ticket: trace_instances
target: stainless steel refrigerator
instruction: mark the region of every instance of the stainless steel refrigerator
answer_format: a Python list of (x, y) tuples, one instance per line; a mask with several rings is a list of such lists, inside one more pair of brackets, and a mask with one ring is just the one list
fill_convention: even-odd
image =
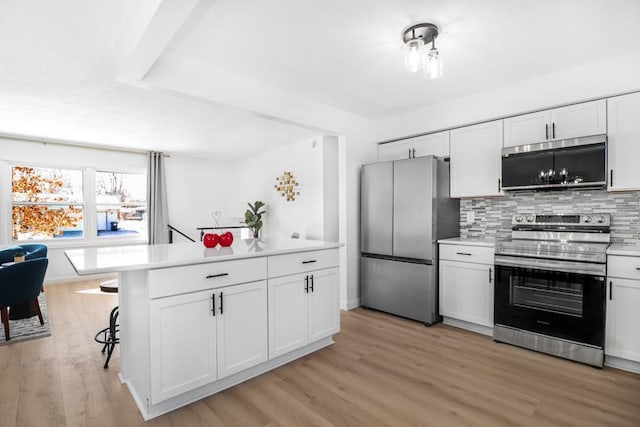
[(459, 200), (449, 197), (449, 163), (431, 156), (418, 158), (363, 165), (361, 171), (361, 303), (365, 307), (379, 310), (423, 322), (429, 325), (439, 320), (438, 303), (438, 252), (437, 239), (459, 236)]

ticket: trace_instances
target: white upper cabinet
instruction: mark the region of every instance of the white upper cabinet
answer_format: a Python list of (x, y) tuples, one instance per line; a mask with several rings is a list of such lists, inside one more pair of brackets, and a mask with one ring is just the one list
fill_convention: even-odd
[(608, 187), (609, 191), (626, 190), (640, 190), (640, 173), (638, 169), (638, 160), (640, 156), (640, 92), (608, 99), (608, 152), (609, 182)]
[(378, 145), (378, 162), (386, 161), (390, 161), (410, 158), (412, 148), (407, 140), (402, 140)]
[(557, 140), (602, 134), (607, 133), (607, 127), (606, 100), (595, 101), (577, 104), (551, 110), (550, 112), (551, 126), (551, 139)]
[(450, 153), (450, 187), (451, 197), (467, 197), (498, 196), (503, 195), (501, 188), (501, 152), (503, 145), (503, 119), (457, 129), (451, 130)]
[(579, 104), (512, 117), (504, 120), (504, 146), (508, 147), (571, 138), (603, 134), (607, 133), (607, 109), (605, 100), (599, 100)]
[(507, 147), (523, 145), (541, 142), (549, 139), (550, 132), (549, 125), (550, 121), (549, 117), (550, 115), (548, 110), (512, 117), (504, 120), (504, 146)]
[(378, 145), (378, 161), (385, 161), (398, 160), (433, 155), (439, 157), (449, 157), (449, 131), (445, 131), (398, 141)]

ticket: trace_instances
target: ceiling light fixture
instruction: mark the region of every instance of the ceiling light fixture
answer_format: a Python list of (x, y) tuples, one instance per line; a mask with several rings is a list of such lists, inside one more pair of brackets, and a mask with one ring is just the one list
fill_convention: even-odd
[[(429, 23), (421, 23), (411, 26), (404, 31), (402, 37), (405, 47), (405, 69), (410, 72), (417, 72), (422, 71), (424, 77), (429, 77), (435, 79), (442, 77), (443, 66), (441, 54), (435, 47), (435, 40), (439, 34), (439, 29), (436, 25)], [(427, 49), (430, 42), (431, 48)]]

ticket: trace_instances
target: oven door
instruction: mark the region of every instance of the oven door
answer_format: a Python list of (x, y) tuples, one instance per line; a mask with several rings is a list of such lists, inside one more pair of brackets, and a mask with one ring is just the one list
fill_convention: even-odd
[(494, 311), (494, 318), (496, 324), (599, 347), (604, 347), (605, 300), (605, 276), (512, 266), (500, 265), (497, 261), (495, 267), (496, 273)]

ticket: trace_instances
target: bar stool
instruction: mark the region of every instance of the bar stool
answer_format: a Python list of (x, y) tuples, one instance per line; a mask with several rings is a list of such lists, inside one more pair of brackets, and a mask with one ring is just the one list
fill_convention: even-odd
[[(103, 353), (107, 352), (107, 358), (104, 365), (104, 369), (107, 369), (111, 357), (116, 344), (120, 343), (118, 335), (119, 329), (119, 325), (117, 322), (119, 314), (119, 307), (117, 306), (112, 309), (109, 318), (109, 326), (99, 331), (95, 336), (95, 341), (103, 345), (101, 352)], [(100, 283), (100, 291), (107, 293), (118, 293), (118, 283), (117, 279), (107, 281)]]

